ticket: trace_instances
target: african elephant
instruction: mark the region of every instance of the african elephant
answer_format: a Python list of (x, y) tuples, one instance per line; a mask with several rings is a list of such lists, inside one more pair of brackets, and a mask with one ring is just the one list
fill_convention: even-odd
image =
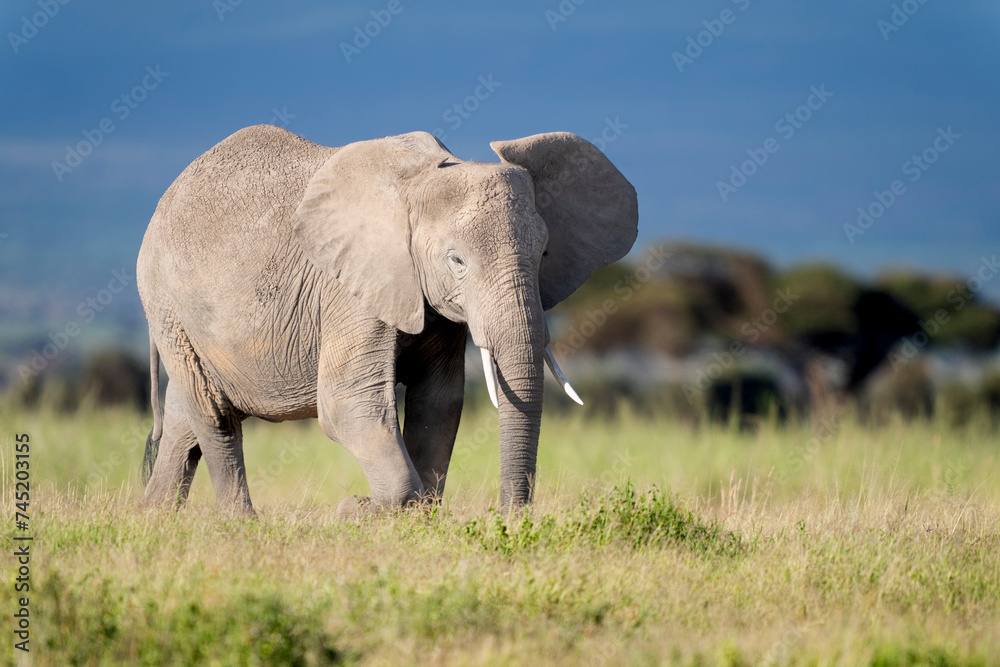
[[(638, 213), (635, 189), (597, 148), (572, 133), (550, 133), (491, 143), (500, 163), (465, 162), (452, 155), (432, 134), (419, 132), (354, 143), (338, 148), (319, 146), (277, 127), (255, 126), (238, 131), (195, 160), (166, 191), (149, 223), (138, 258), (137, 283), (149, 324), (154, 421), (143, 464), (146, 505), (184, 502), (200, 457), (204, 456), (219, 506), (253, 514), (242, 449), (242, 420), (252, 415), (272, 422), (317, 417), (324, 433), (351, 451), (369, 481), (371, 498), (342, 500), (340, 514), (393, 508), (442, 494), (463, 404), (466, 334), (483, 350), (487, 382), (499, 408), (501, 452), (501, 507), (518, 507), (532, 500), (543, 392), (543, 362), (548, 356), (554, 374), (568, 387), (550, 354), (544, 312), (571, 294), (597, 269), (626, 255), (636, 238)], [(157, 390), (160, 357), (169, 378), (161, 417)], [(398, 425), (395, 386), (406, 385), (403, 432)]]

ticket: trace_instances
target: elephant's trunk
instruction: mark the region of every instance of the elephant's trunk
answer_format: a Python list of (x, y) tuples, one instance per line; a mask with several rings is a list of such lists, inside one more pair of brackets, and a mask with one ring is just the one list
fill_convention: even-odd
[(497, 324), (492, 337), (492, 349), (497, 365), (497, 396), (499, 404), (501, 475), (501, 507), (506, 510), (522, 506), (532, 500), (536, 467), (536, 459), (543, 401), (543, 368), (545, 356), (545, 320), (536, 284), (519, 276), (512, 279), (510, 287), (516, 296), (516, 306), (492, 319)]

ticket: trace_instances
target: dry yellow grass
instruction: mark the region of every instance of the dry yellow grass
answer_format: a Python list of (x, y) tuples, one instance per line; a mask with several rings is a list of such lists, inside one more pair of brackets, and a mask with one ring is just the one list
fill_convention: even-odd
[[(764, 425), (750, 433), (714, 426), (695, 428), (666, 419), (601, 421), (547, 414), (543, 429), (536, 505), (527, 513), (505, 518), (488, 509), (497, 496), (496, 414), (483, 410), (465, 416), (442, 508), (344, 524), (333, 519), (337, 499), (366, 489), (357, 466), (340, 447), (325, 440), (314, 423), (247, 426), (246, 449), (257, 520), (231, 519), (215, 513), (206, 472), (200, 470), (190, 506), (171, 514), (137, 512), (138, 468), (149, 418), (121, 411), (63, 416), (6, 412), (0, 427), (4, 445), (3, 516), (13, 517), (11, 448), (13, 433), (30, 433), (32, 448), (32, 654), (35, 664), (324, 664), (332, 662), (371, 664), (1000, 664), (1000, 459), (996, 431), (983, 420), (956, 432), (937, 422), (863, 427), (850, 417), (830, 428)], [(11, 575), (0, 597), (0, 613), (11, 619), (15, 602)], [(0, 651), (5, 662), (15, 658), (10, 639)], [(4, 550), (11, 552), (15, 531), (9, 523)]]

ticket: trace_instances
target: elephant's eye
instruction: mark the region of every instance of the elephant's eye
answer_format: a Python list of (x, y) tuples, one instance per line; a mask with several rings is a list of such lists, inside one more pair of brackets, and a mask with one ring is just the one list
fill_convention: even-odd
[(465, 275), (467, 268), (463, 259), (453, 252), (448, 254), (447, 259), (452, 270), (456, 277), (462, 278)]

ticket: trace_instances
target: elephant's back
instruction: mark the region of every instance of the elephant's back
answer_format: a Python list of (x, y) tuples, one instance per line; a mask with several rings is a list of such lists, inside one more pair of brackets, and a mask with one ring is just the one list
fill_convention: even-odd
[(243, 128), (219, 143), (195, 160), (180, 174), (161, 199), (150, 225), (167, 245), (175, 243), (182, 249), (188, 239), (198, 239), (198, 249), (210, 252), (233, 244), (240, 246), (240, 236), (249, 234), (271, 236), (280, 235), (298, 204), (312, 175), (338, 149), (317, 145), (281, 128), (265, 125)]
[[(173, 335), (169, 327), (181, 326), (198, 356), (206, 361), (221, 384), (228, 384), (234, 401), (238, 383), (251, 395), (267, 372), (259, 369), (279, 359), (287, 367), (288, 387), (298, 387), (311, 378), (315, 351), (310, 340), (284, 342), (276, 332), (293, 329), (316, 308), (320, 292), (332, 288), (305, 260), (293, 238), (290, 221), (314, 172), (338, 150), (314, 144), (282, 129), (269, 126), (254, 126), (238, 131), (203, 154), (186, 168), (162, 197), (145, 233), (137, 268), (137, 282), (152, 334), (159, 347)], [(251, 405), (240, 407), (254, 415)]]
[(290, 220), (312, 175), (337, 149), (317, 145), (281, 128), (260, 124), (240, 130), (213, 147), (190, 164), (178, 177), (162, 197), (149, 224), (140, 250), (137, 274), (141, 294), (145, 283), (152, 289), (180, 294), (194, 290), (201, 281), (211, 290), (242, 277), (239, 273), (259, 271), (276, 253), (287, 252), (292, 244)]

